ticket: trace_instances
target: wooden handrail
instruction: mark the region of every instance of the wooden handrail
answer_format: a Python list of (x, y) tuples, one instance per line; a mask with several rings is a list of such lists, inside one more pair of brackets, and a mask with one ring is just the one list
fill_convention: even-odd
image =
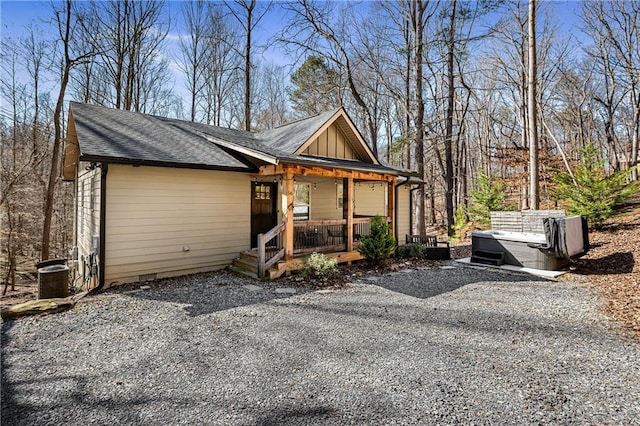
[(346, 220), (342, 219), (338, 219), (336, 220), (321, 220), (299, 221), (294, 221), (294, 227), (320, 226), (331, 225), (342, 225), (346, 224)]
[(286, 226), (286, 222), (282, 222), (270, 230), (263, 234), (258, 234), (257, 239), (257, 249), (258, 253), (257, 260), (257, 272), (258, 278), (264, 278), (266, 270), (284, 257), (285, 250), (279, 246), (278, 252), (267, 261), (266, 254), (266, 247), (269, 242), (283, 232)]
[(280, 233), (283, 231), (286, 225), (283, 221), (270, 230), (263, 234), (265, 239), (265, 243), (267, 243), (270, 241)]

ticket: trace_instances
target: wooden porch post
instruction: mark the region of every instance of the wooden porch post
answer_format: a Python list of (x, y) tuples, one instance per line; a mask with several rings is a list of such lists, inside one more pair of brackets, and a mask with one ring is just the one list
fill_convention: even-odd
[(387, 197), (387, 215), (390, 219), (391, 233), (395, 236), (395, 179), (388, 182), (387, 187), (388, 196)]
[(294, 225), (293, 221), (294, 215), (294, 177), (292, 171), (286, 171), (284, 178), (284, 193), (286, 197), (285, 228), (284, 234), (285, 234), (284, 240), (285, 256), (285, 260), (292, 260), (294, 256)]
[(346, 235), (347, 239), (346, 244), (346, 251), (349, 252), (353, 251), (353, 218), (354, 210), (353, 206), (354, 192), (354, 183), (352, 177), (349, 177), (346, 179), (347, 183), (344, 189), (346, 193), (346, 207), (345, 211), (346, 227)]

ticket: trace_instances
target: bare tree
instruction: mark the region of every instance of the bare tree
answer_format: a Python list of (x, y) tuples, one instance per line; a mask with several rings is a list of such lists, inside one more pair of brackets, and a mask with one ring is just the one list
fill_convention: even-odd
[(51, 164), (46, 191), (44, 209), (44, 219), (42, 237), (41, 259), (49, 259), (51, 225), (55, 190), (59, 177), (59, 167), (64, 125), (62, 119), (66, 89), (72, 68), (94, 56), (95, 52), (76, 51), (75, 41), (82, 37), (81, 28), (79, 24), (80, 18), (71, 0), (66, 0), (60, 8), (54, 6), (54, 18), (58, 33), (58, 40), (62, 52), (60, 85), (53, 118), (55, 132), (52, 150)]
[[(640, 142), (640, 75), (638, 71), (640, 67), (640, 3), (633, 2), (614, 0), (616, 1), (591, 3), (583, 5), (584, 20), (603, 46), (600, 50), (607, 54), (606, 61), (608, 63), (607, 78), (612, 80), (616, 74), (618, 81), (626, 87), (628, 99), (628, 103), (632, 112), (631, 122), (632, 134), (631, 132), (629, 167), (634, 167), (638, 162), (638, 150)], [(638, 180), (637, 168), (632, 168), (632, 180)]]
[(235, 0), (233, 5), (225, 2), (229, 10), (241, 25), (245, 36), (245, 42), (243, 58), (244, 58), (244, 86), (245, 90), (244, 95), (244, 127), (246, 131), (251, 131), (251, 101), (252, 97), (251, 86), (251, 77), (252, 59), (251, 55), (252, 43), (252, 37), (256, 27), (271, 7), (271, 2), (257, 5), (256, 0)]
[(254, 120), (256, 129), (271, 129), (286, 123), (291, 114), (288, 106), (289, 90), (287, 83), (288, 76), (285, 68), (276, 65), (272, 63), (261, 64), (259, 69), (257, 81), (254, 87), (257, 87), (254, 104), (256, 105), (256, 110), (254, 116)]
[(164, 47), (169, 25), (165, 20), (167, 15), (163, 14), (164, 1), (142, 0), (138, 1), (124, 0), (111, 0), (91, 4), (91, 19), (95, 19), (97, 35), (94, 50), (98, 53), (92, 72), (93, 81), (89, 88), (99, 89), (98, 93), (88, 96), (100, 104), (117, 108), (142, 112), (156, 110), (154, 103), (166, 102), (165, 98), (156, 98), (160, 95), (166, 95), (167, 91), (156, 90), (151, 86), (168, 83), (170, 79), (167, 60), (160, 54)]
[(180, 35), (179, 44), (181, 52), (181, 68), (186, 77), (186, 82), (189, 93), (190, 101), (190, 121), (196, 121), (196, 114), (198, 100), (204, 88), (204, 79), (205, 65), (208, 59), (208, 38), (211, 34), (209, 25), (207, 5), (203, 0), (195, 0), (182, 3), (182, 13), (184, 17), (187, 35)]
[[(323, 57), (336, 65), (341, 69), (353, 100), (364, 116), (369, 133), (372, 151), (377, 155), (377, 148), (378, 130), (374, 113), (363, 97), (362, 90), (356, 79), (356, 70), (352, 62), (352, 56), (348, 51), (348, 44), (344, 31), (338, 31), (339, 25), (328, 21), (328, 17), (335, 16), (334, 4), (314, 2), (309, 0), (299, 0), (285, 6), (292, 18), (279, 36), (279, 40), (282, 44)], [(343, 17), (348, 15), (344, 9), (342, 13)]]

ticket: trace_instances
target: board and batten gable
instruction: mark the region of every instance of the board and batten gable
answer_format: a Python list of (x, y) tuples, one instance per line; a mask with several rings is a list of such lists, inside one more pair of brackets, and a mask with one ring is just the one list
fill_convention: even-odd
[(107, 177), (106, 206), (106, 251), (105, 286), (129, 282), (214, 270), (228, 266), (237, 255), (250, 247), (250, 178), (248, 174), (235, 172), (159, 167), (134, 166), (111, 164)]
[(90, 163), (84, 162), (80, 162), (78, 168), (78, 174), (76, 188), (76, 212), (75, 216), (76, 224), (76, 243), (78, 250), (78, 259), (79, 275), (88, 277), (89, 271), (85, 270), (88, 266), (88, 257), (93, 253), (97, 253), (99, 249), (100, 222), (101, 188), (101, 168), (97, 167), (91, 167)]
[(335, 123), (330, 126), (309, 144), (305, 150), (300, 154), (328, 158), (332, 158), (352, 160), (358, 160), (357, 155), (338, 126)]

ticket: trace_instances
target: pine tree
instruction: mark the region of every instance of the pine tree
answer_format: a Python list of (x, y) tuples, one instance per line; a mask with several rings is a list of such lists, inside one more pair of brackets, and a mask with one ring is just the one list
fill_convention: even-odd
[(490, 223), (490, 211), (497, 211), (510, 210), (505, 203), (505, 199), (504, 190), (500, 182), (495, 181), (489, 176), (483, 172), (480, 172), (476, 190), (470, 192), (471, 197), (469, 211), (469, 217), (471, 221), (479, 225), (488, 226)]
[(553, 191), (558, 198), (569, 203), (568, 213), (587, 216), (591, 225), (595, 227), (601, 226), (605, 220), (616, 215), (615, 206), (637, 193), (640, 189), (640, 183), (635, 181), (627, 182), (631, 170), (622, 170), (607, 176), (604, 167), (605, 160), (599, 160), (597, 154), (598, 152), (593, 143), (589, 143), (581, 152), (584, 160), (573, 170), (573, 176), (565, 171), (556, 170), (553, 180), (556, 185)]
[(327, 65), (322, 58), (315, 56), (309, 56), (301, 66), (295, 72), (291, 77), (291, 81), (294, 85), (294, 89), (290, 99), (293, 104), (293, 108), (305, 116), (312, 115), (335, 108), (340, 105), (339, 87), (340, 75), (336, 70)]
[(365, 256), (370, 263), (375, 264), (380, 264), (385, 262), (393, 253), (396, 247), (396, 240), (391, 231), (391, 227), (381, 216), (377, 215), (372, 218), (371, 222), (370, 235), (364, 235), (361, 239), (361, 243), (358, 247), (358, 251)]

